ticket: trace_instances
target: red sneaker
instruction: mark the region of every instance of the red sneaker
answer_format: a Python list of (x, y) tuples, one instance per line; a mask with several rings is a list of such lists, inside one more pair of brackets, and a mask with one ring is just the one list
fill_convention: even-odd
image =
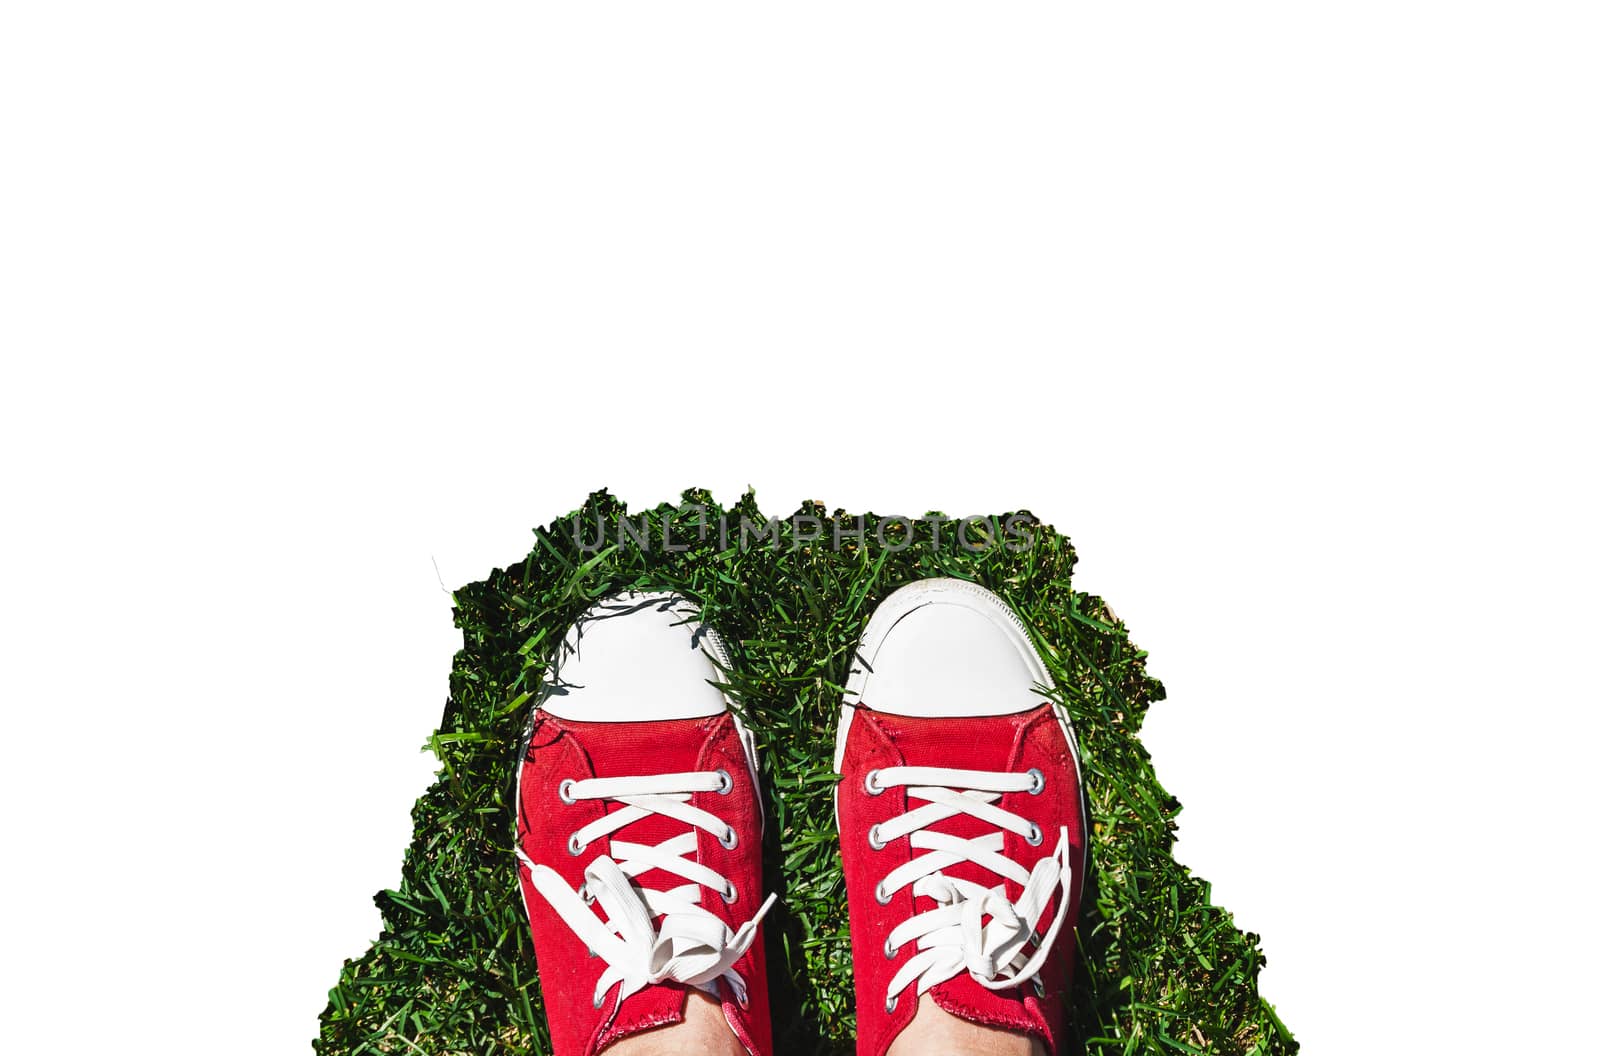
[(517, 787), (519, 872), (556, 1056), (593, 1056), (624, 1036), (682, 1021), (688, 988), (699, 988), (720, 1003), (730, 1028), (751, 1056), (769, 1056), (772, 1038), (764, 959), (757, 926), (775, 898), (762, 899), (761, 836), (763, 818), (753, 741), (717, 687), (729, 662), (719, 637), (698, 623), (698, 609), (674, 594), (627, 594), (605, 600), (587, 612), (567, 634), (531, 725)]
[(925, 992), (946, 1012), (971, 1022), (1026, 1033), (1056, 1052), (1070, 971), (1085, 849), (1084, 807), (1076, 745), (1065, 713), (1040, 694), (1053, 683), (1019, 618), (996, 595), (970, 582), (930, 578), (897, 590), (876, 609), (861, 637), (838, 727), (835, 767), (841, 774), (836, 801), (850, 911), (857, 1002), (858, 1054), (881, 1056), (912, 1019)]

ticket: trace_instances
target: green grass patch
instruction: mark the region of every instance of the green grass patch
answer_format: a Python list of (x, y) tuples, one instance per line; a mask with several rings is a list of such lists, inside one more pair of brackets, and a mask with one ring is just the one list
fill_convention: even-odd
[(769, 812), (765, 849), (767, 882), (781, 897), (764, 926), (778, 1053), (853, 1054), (854, 1005), (848, 924), (831, 800), (833, 727), (854, 642), (876, 603), (905, 582), (938, 574), (979, 582), (1004, 597), (1033, 628), (1080, 738), (1093, 830), (1067, 1050), (1105, 1056), (1145, 1053), (1282, 1054), (1299, 1048), (1257, 989), (1262, 952), (1171, 853), (1179, 803), (1160, 786), (1137, 735), (1147, 707), (1165, 695), (1121, 622), (1101, 599), (1071, 589), (1075, 553), (1068, 539), (1044, 526), (944, 522), (935, 543), (932, 519), (907, 523), (833, 513), (810, 503), (776, 530), (748, 495), (726, 511), (702, 491), (688, 491), (682, 504), (631, 514), (605, 491), (543, 530), (525, 559), (455, 592), (455, 621), (462, 633), (442, 722), (425, 746), (440, 762), (439, 778), (413, 809), (415, 831), (398, 888), (376, 895), (385, 929), (363, 957), (346, 962), (331, 993), (314, 1049), (325, 1056), (360, 1056), (365, 1053), (541, 1054), (550, 1052), (537, 973), (515, 878), (513, 786), (517, 745), (552, 647), (577, 615), (604, 595), (628, 589), (679, 591), (697, 601), (734, 650), (731, 687), (759, 741)]

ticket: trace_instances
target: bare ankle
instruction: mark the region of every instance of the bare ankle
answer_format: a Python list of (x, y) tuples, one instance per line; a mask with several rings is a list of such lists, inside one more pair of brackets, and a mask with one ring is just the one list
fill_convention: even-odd
[(936, 1052), (942, 1056), (1045, 1056), (1044, 1044), (1029, 1035), (973, 1023), (950, 1014), (938, 1006), (927, 993), (919, 998), (917, 1014), (889, 1047), (887, 1056), (923, 1056)]
[(683, 1020), (676, 1024), (644, 1031), (618, 1041), (606, 1050), (606, 1056), (748, 1056), (729, 1026), (720, 1005), (703, 991), (691, 989), (686, 1000)]

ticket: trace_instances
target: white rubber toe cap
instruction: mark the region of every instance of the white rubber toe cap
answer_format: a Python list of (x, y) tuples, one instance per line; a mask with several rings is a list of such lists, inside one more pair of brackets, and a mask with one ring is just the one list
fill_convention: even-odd
[(1054, 685), (1020, 620), (998, 596), (975, 584), (953, 579), (930, 579), (915, 582), (892, 593), (875, 611), (862, 635), (845, 700), (887, 713), (923, 717), (948, 717), (1010, 714), (1034, 708), (1045, 702), (1037, 687)]
[(699, 609), (681, 596), (664, 593), (628, 593), (607, 598), (590, 608), (568, 631), (546, 682), (543, 711), (564, 719), (598, 722), (652, 721), (713, 716), (728, 709), (724, 694), (711, 683), (724, 681), (727, 658), (719, 637), (699, 622)]

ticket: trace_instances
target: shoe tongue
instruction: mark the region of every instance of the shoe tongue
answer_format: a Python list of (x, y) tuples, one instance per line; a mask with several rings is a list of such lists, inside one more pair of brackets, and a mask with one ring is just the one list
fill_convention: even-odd
[[(889, 733), (907, 766), (938, 766), (944, 770), (978, 770), (1009, 774), (1018, 739), (1035, 713), (1031, 710), (1014, 715), (979, 715), (963, 718), (917, 718), (904, 715), (876, 715), (885, 733)], [(995, 832), (995, 826), (966, 813), (928, 827), (928, 832), (941, 832), (968, 840)], [(943, 871), (945, 875), (991, 888), (1006, 879), (975, 862), (959, 862)], [(907, 811), (923, 805), (917, 800), (908, 800)]]
[[(696, 771), (713, 723), (726, 720), (716, 717), (621, 723), (563, 721), (563, 725), (576, 736), (589, 758), (595, 778), (621, 778)], [(650, 814), (613, 833), (610, 840), (653, 846), (680, 835), (690, 829), (684, 822), (658, 814)], [(634, 878), (641, 887), (667, 891), (686, 883), (682, 877), (653, 868)], [(625, 804), (611, 800), (607, 804), (608, 814), (625, 808)]]
[[(881, 727), (892, 738), (907, 766), (998, 772), (1009, 772), (1021, 731), (1035, 713), (1031, 711), (1012, 715), (933, 719), (877, 714)], [(995, 832), (995, 827), (966, 813), (932, 825), (928, 829), (968, 840)], [(990, 887), (1002, 883), (1005, 878), (974, 862), (960, 862), (943, 870), (946, 875)], [(907, 809), (915, 809), (923, 803), (910, 799)]]
[(885, 733), (889, 735), (909, 766), (930, 766), (953, 769), (1001, 771), (1007, 769), (1014, 752), (1018, 736), (1036, 714), (1036, 709), (1009, 715), (927, 718), (874, 712), (874, 717)]

